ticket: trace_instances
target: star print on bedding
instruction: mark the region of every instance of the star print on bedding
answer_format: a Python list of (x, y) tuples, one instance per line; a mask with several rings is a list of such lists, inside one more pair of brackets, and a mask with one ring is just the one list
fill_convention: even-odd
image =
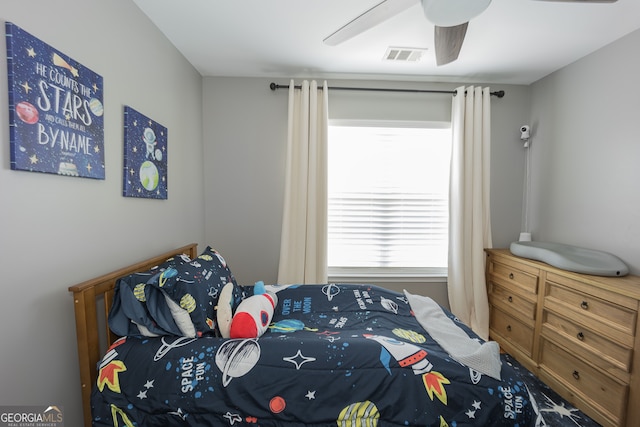
[[(105, 385), (95, 390), (92, 399), (94, 426), (133, 425), (191, 426), (216, 425), (293, 427), (303, 425), (322, 427), (342, 425), (399, 426), (470, 426), (533, 426), (538, 414), (525, 384), (509, 365), (502, 364), (502, 381), (478, 372), (454, 360), (418, 322), (413, 313), (418, 307), (412, 306), (405, 295), (373, 286), (329, 284), (319, 285), (268, 286), (268, 290), (277, 292), (278, 302), (268, 331), (258, 339), (224, 339), (216, 337), (125, 337), (104, 357), (99, 375)], [(443, 312), (474, 341), (480, 339), (448, 312)], [(108, 386), (117, 383), (119, 389)]]

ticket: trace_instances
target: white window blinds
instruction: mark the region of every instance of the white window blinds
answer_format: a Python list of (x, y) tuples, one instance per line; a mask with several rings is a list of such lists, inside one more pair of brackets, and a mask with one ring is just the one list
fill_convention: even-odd
[(448, 241), (448, 202), (451, 135), (449, 123), (411, 122), (350, 122), (330, 122), (328, 158), (329, 169), (328, 196), (328, 259), (330, 276), (341, 275), (382, 276), (387, 275), (400, 276), (404, 275), (423, 276), (446, 274)]

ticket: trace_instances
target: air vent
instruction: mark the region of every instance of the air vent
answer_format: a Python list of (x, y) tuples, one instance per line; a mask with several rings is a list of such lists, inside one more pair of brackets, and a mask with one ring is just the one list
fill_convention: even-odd
[(387, 61), (414, 62), (419, 61), (426, 52), (428, 50), (424, 48), (391, 47), (389, 47), (386, 52), (383, 59)]

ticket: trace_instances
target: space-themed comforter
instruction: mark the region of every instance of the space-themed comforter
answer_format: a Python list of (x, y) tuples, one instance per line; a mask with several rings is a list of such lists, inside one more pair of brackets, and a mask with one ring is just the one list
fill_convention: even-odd
[[(100, 363), (97, 385), (92, 395), (93, 426), (304, 426), (451, 426), (535, 426), (536, 406), (519, 376), (511, 367), (496, 360), (494, 351), (448, 313), (425, 299), (368, 285), (329, 284), (277, 287), (278, 303), (268, 331), (259, 339), (225, 339), (207, 336), (124, 337), (114, 343)], [(452, 328), (450, 334), (442, 329)]]

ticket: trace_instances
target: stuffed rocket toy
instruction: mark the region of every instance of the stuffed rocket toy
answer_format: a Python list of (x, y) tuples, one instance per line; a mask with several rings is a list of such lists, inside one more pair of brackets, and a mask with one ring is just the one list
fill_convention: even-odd
[(233, 288), (233, 284), (228, 284), (222, 289), (217, 310), (218, 327), (223, 338), (258, 338), (266, 331), (271, 321), (277, 301), (277, 297), (275, 293), (270, 292), (265, 289), (264, 283), (260, 281), (255, 284), (254, 289), (254, 295), (243, 300), (238, 306), (234, 314), (233, 311), (231, 297)]

